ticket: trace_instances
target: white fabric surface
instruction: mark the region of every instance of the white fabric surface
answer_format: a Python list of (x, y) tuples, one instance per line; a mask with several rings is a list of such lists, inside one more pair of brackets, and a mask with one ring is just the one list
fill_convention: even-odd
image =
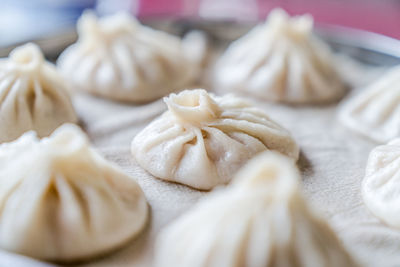
[[(400, 266), (400, 231), (385, 225), (369, 213), (362, 201), (360, 191), (367, 158), (370, 150), (378, 144), (350, 132), (336, 120), (336, 105), (312, 107), (293, 107), (257, 102), (258, 106), (266, 110), (271, 117), (292, 132), (301, 149), (301, 156), (298, 163), (303, 177), (302, 181), (305, 193), (311, 204), (320, 210), (326, 217), (355, 258), (364, 266)], [(148, 174), (136, 164), (130, 152), (130, 142), (137, 132), (166, 108), (161, 100), (140, 106), (121, 104), (85, 95), (74, 96), (74, 103), (80, 118), (93, 143), (105, 157), (119, 165), (127, 174), (132, 176), (141, 186), (151, 206), (151, 214), (150, 223), (145, 231), (138, 238), (119, 250), (93, 261), (81, 264), (81, 266), (150, 266), (153, 253), (153, 242), (160, 229), (188, 209), (200, 198), (207, 193), (157, 179)], [(0, 251), (0, 266), (10, 266), (10, 255)], [(27, 261), (25, 266), (43, 266)], [(16, 267), (24, 258), (16, 256)]]

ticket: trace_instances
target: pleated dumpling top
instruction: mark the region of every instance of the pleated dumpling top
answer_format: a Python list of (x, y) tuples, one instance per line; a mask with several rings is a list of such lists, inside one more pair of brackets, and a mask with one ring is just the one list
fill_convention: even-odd
[(366, 88), (361, 90), (358, 94), (345, 101), (339, 111), (339, 118), (343, 124), (350, 129), (379, 143), (384, 143), (400, 136), (400, 65), (392, 69), (386, 74)]
[(58, 73), (54, 65), (46, 61), (39, 47), (32, 42), (14, 49), (7, 58), (0, 59), (0, 143), (11, 141), (17, 138), (27, 131), (32, 130), (36, 131), (40, 137), (47, 136), (62, 124), (67, 122), (76, 123), (78, 120), (67, 91), (67, 86), (66, 82)]
[(397, 138), (384, 145), (376, 147), (370, 153), (366, 169), (366, 174), (362, 186), (362, 190), (363, 198), (365, 203), (372, 213), (386, 223), (396, 228), (400, 228), (400, 138)]
[(148, 205), (143, 192), (135, 180), (122, 172), (115, 166), (106, 160), (90, 146), (86, 136), (76, 125), (64, 124), (48, 137), (39, 139), (34, 132), (27, 132), (15, 141), (0, 145), (0, 248), (13, 252), (44, 260), (67, 262), (85, 259), (100, 255), (115, 249), (140, 233), (148, 219)]
[(155, 267), (230, 267), (234, 266), (249, 267), (274, 267), (279, 266), (302, 267), (352, 267), (357, 266), (326, 221), (319, 217), (307, 204), (299, 189), (300, 176), (293, 161), (276, 152), (267, 151), (253, 159), (239, 172), (233, 181), (228, 187), (217, 190), (199, 201), (193, 208), (174, 221), (161, 231), (157, 239), (155, 250)]
[(247, 34), (230, 45), (227, 50), (216, 64), (214, 79), (216, 89), (223, 91), (234, 91), (266, 100), (296, 104), (317, 104), (335, 101), (341, 98), (345, 93), (347, 87), (337, 72), (333, 55), (327, 45), (312, 34), (313, 22), (312, 18), (307, 15), (291, 18), (283, 10), (277, 9), (271, 12), (265, 24), (257, 26)]
[(265, 150), (276, 150), (286, 155), (296, 161), (299, 156), (299, 148), (295, 140), (288, 131), (270, 118), (266, 113), (240, 98), (229, 95), (219, 97), (208, 93), (202, 89), (186, 90), (178, 94), (172, 94), (164, 99), (169, 109), (162, 115), (153, 121), (133, 138), (131, 149), (136, 161), (146, 170), (156, 177), (166, 180), (181, 183), (198, 189), (207, 190), (219, 185), (228, 183), (236, 171), (248, 160), (258, 153)]
[(63, 52), (58, 60), (57, 65), (66, 78), (73, 83), (74, 88), (87, 91), (96, 95), (115, 100), (137, 102), (150, 101), (166, 95), (173, 91), (184, 89), (192, 82), (197, 69), (194, 62), (188, 57), (182, 42), (178, 37), (141, 25), (136, 19), (125, 13), (119, 13), (99, 19), (92, 13), (86, 11), (79, 20), (77, 26), (79, 36), (78, 41)]

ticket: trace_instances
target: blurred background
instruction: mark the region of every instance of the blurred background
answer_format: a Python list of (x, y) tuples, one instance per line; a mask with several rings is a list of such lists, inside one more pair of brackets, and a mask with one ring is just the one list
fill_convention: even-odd
[(175, 18), (218, 21), (241, 21), (252, 22), (263, 20), (273, 7), (281, 7), (291, 14), (298, 14), (309, 13), (313, 15), (317, 25), (322, 24), (337, 25), (366, 30), (400, 39), (400, 0), (29, 0), (0, 0), (0, 47), (4, 47), (34, 39), (56, 34), (73, 28), (76, 20), (85, 9), (90, 8), (94, 9), (101, 15), (112, 13), (119, 10), (127, 10), (141, 19), (161, 18)]

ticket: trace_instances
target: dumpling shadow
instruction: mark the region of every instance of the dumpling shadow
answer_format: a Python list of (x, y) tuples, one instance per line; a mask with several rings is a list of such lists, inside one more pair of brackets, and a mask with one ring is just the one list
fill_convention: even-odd
[(309, 176), (314, 174), (314, 169), (312, 165), (310, 160), (308, 158), (304, 153), (305, 152), (301, 151), (299, 157), (299, 161), (298, 159), (297, 165), (302, 175), (302, 177)]

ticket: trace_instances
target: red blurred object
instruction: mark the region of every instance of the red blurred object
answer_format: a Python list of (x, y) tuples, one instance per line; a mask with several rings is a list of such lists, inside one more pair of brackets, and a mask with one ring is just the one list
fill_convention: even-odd
[(259, 1), (260, 5), (259, 8), (261, 17), (265, 17), (271, 9), (279, 5), (291, 14), (297, 14), (310, 13), (314, 18), (317, 23), (330, 24), (343, 26), (360, 29), (383, 34), (400, 39), (400, 1), (370, 0), (354, 0), (350, 1), (330, 0), (315, 0), (313, 1), (299, 0), (293, 1)]
[[(292, 15), (308, 13), (312, 15), (317, 23), (345, 26), (379, 33), (400, 39), (400, 1), (396, 0), (290, 0), (167, 0), (139, 0), (138, 9), (134, 11), (139, 17), (160, 16), (199, 17), (218, 19), (259, 20), (263, 20), (267, 15), (271, 9), (278, 7), (282, 8)], [(254, 12), (250, 11), (254, 8)]]

